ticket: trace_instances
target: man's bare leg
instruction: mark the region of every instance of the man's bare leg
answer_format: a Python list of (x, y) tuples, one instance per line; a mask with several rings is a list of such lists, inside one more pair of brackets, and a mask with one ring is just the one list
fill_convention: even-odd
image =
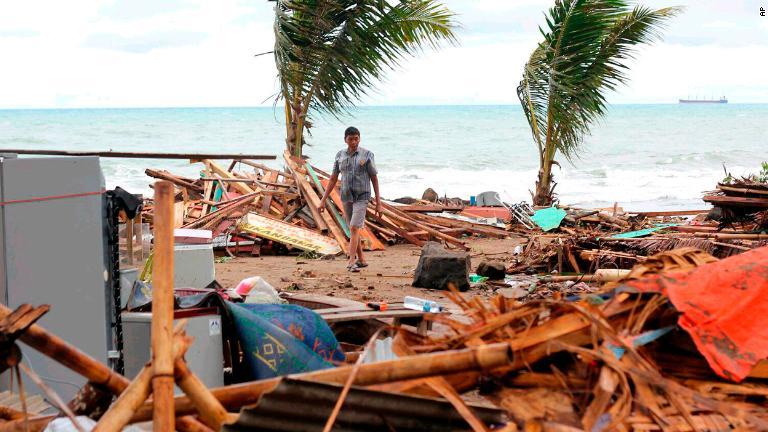
[(354, 264), (357, 260), (357, 256), (359, 244), (359, 228), (352, 226), (350, 226), (351, 236), (350, 235), (349, 254), (349, 260), (348, 265), (350, 266)]
[[(357, 262), (364, 263), (366, 263), (365, 259), (363, 255), (363, 242), (361, 238), (360, 237), (358, 241), (357, 256)], [(359, 236), (359, 231), (358, 234)]]

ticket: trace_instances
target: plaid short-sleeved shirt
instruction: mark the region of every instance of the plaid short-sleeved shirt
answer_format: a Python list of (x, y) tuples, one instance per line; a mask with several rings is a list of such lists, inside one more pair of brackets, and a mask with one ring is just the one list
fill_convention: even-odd
[(377, 175), (373, 152), (359, 146), (354, 153), (349, 154), (347, 149), (343, 149), (336, 154), (333, 169), (333, 174), (341, 174), (341, 197), (343, 202), (364, 201), (368, 201), (371, 197), (371, 176)]

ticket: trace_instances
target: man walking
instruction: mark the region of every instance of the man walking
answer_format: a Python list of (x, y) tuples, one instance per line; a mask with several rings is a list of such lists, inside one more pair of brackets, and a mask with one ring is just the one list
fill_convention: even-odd
[(341, 187), (341, 198), (343, 202), (345, 218), (350, 228), (349, 258), (347, 270), (351, 272), (359, 272), (361, 268), (368, 265), (364, 258), (359, 232), (364, 226), (368, 202), (371, 197), (370, 187), (372, 183), (375, 196), (376, 215), (380, 216), (380, 202), (379, 187), (373, 152), (359, 146), (360, 140), (360, 131), (354, 127), (348, 127), (345, 131), (344, 139), (347, 147), (336, 154), (331, 178), (320, 203), (319, 211), (323, 212), (330, 191), (334, 190), (340, 173), (342, 174)]

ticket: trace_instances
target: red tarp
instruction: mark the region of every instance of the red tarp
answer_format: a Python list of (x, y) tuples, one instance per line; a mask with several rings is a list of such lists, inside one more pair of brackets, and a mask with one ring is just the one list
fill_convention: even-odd
[(626, 282), (625, 285), (646, 292), (659, 292), (665, 294), (682, 314), (678, 322), (692, 337), (699, 350), (717, 374), (727, 379), (738, 382), (746, 378), (756, 363), (768, 357), (768, 247), (763, 247), (687, 271), (669, 272)]
[(503, 207), (489, 207), (471, 206), (467, 206), (459, 213), (462, 215), (475, 217), (488, 218), (496, 217), (508, 223), (511, 219), (511, 215), (509, 210)]

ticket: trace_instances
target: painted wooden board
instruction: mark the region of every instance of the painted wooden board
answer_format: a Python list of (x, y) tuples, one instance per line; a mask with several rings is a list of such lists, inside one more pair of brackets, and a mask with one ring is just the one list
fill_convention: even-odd
[(334, 255), (340, 253), (341, 249), (336, 241), (332, 238), (317, 233), (317, 232), (253, 213), (249, 213), (243, 217), (238, 225), (239, 229), (261, 238), (272, 240), (307, 251), (313, 251), (325, 255)]

